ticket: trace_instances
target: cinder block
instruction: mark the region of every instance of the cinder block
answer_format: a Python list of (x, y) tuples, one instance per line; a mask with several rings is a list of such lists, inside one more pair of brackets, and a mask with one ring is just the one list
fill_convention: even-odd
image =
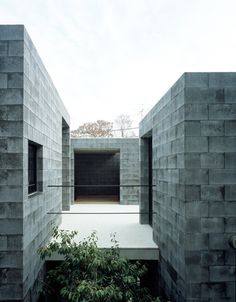
[(201, 219), (197, 217), (198, 218), (194, 217), (196, 218), (187, 218), (186, 221), (186, 233), (200, 233), (201, 231)]
[(171, 98), (173, 98), (182, 91), (183, 91), (183, 90), (185, 86), (185, 75), (182, 75), (171, 88)]
[(206, 137), (185, 137), (185, 152), (207, 152), (208, 150), (208, 138)]
[(0, 40), (23, 40), (24, 36), (24, 26), (22, 25), (1, 25), (0, 30)]
[(229, 235), (227, 234), (221, 233), (223, 234), (217, 234), (213, 233), (215, 234), (209, 234), (209, 249), (212, 250), (227, 250), (229, 247), (228, 243)]
[(177, 139), (171, 142), (171, 150), (170, 153), (169, 151), (167, 155), (171, 153), (173, 154), (182, 153), (184, 152), (184, 139), (183, 137), (179, 139)]
[[(229, 218), (225, 218), (225, 232), (231, 233), (235, 233), (236, 229), (236, 217), (228, 217)], [(236, 214), (234, 215), (236, 216)]]
[(22, 202), (23, 190), (23, 188), (21, 187), (13, 186), (7, 187), (9, 186), (0, 186), (0, 198), (1, 202), (19, 202), (17, 201)]
[(0, 185), (7, 185), (7, 183), (8, 171), (6, 170), (2, 170), (1, 168), (0, 173)]
[(23, 185), (23, 171), (21, 170), (8, 170), (7, 180), (7, 184), (10, 186), (12, 185), (16, 185), (18, 186)]
[(210, 153), (204, 153), (200, 155), (201, 164), (201, 168), (224, 168), (224, 154), (216, 153), (212, 153), (212, 152)]
[(236, 136), (236, 121), (225, 121), (225, 136)]
[(235, 265), (235, 251), (232, 249), (224, 251), (224, 255), (225, 255), (224, 259), (224, 263), (227, 265)]
[(225, 156), (225, 168), (230, 168), (228, 169), (236, 168), (236, 153), (226, 153)]
[(200, 121), (185, 121), (184, 123), (185, 135), (188, 136), (200, 136), (201, 134), (201, 126)]
[(12, 236), (7, 236), (7, 247), (9, 251), (19, 251), (23, 249), (23, 236), (18, 236), (10, 235)]
[(3, 105), (1, 106), (0, 107), (0, 120), (4, 121), (7, 120), (8, 116), (8, 106), (4, 105), (6, 106)]
[(194, 283), (198, 283), (207, 282), (209, 277), (208, 271), (208, 267), (207, 266), (205, 267), (197, 265), (188, 265), (186, 268), (186, 280), (190, 281)]
[(194, 201), (190, 202), (186, 202), (185, 205), (185, 213), (186, 217), (207, 217), (208, 215), (208, 203), (206, 202), (197, 201)]
[(224, 211), (225, 209), (225, 215), (228, 217), (235, 216), (236, 210), (236, 205), (235, 201), (228, 201), (226, 204)]
[(201, 221), (201, 232), (206, 233), (223, 233), (224, 231), (224, 219), (222, 218), (202, 218)]
[(21, 89), (0, 89), (0, 99), (1, 105), (21, 104), (23, 104), (23, 90)]
[(22, 260), (23, 262), (22, 256), (22, 252), (0, 252), (0, 268), (21, 268), (22, 266)]
[(224, 199), (225, 192), (225, 188), (224, 186), (210, 185), (202, 185), (201, 188), (201, 200), (208, 201), (223, 201)]
[(180, 184), (196, 184), (194, 185), (207, 184), (208, 182), (208, 170), (206, 169), (186, 169), (184, 170), (180, 170)]
[(185, 153), (185, 159), (184, 164), (185, 168), (190, 169), (199, 168), (200, 166), (200, 154), (198, 153)]
[(225, 103), (236, 103), (236, 91), (235, 87), (231, 88), (227, 88), (223, 90), (225, 90)]
[(1, 73), (0, 74), (0, 89), (3, 88), (7, 88), (7, 74)]
[(236, 137), (209, 137), (209, 151), (212, 152), (221, 152), (219, 153), (228, 152), (235, 152), (236, 148)]
[(212, 120), (232, 120), (236, 119), (236, 104), (217, 104), (215, 105), (209, 105), (209, 119)]
[(194, 73), (184, 73), (185, 85), (185, 87), (193, 87), (208, 88), (208, 73), (205, 73), (198, 72)]
[(236, 73), (232, 72), (221, 72), (217, 73), (215, 72), (211, 72), (213, 73), (209, 73), (209, 88), (213, 87), (220, 88), (224, 88), (231, 87), (235, 88), (236, 84)]
[(210, 276), (210, 282), (220, 282), (235, 281), (235, 276), (236, 270), (235, 266), (211, 266), (213, 267), (209, 267), (209, 274), (210, 272), (209, 278)]
[(11, 270), (7, 270), (7, 282), (10, 284), (16, 284), (20, 282), (21, 279), (22, 281), (23, 275), (23, 271), (20, 269), (9, 269)]
[(173, 155), (168, 156), (167, 161), (168, 168), (173, 168), (173, 169), (177, 168), (177, 154)]
[(208, 120), (208, 105), (204, 104), (187, 104), (184, 106), (185, 110), (185, 120)]
[(7, 50), (8, 46), (6, 41), (0, 41), (0, 56), (7, 56)]
[[(1, 235), (0, 238), (0, 251), (4, 251), (7, 250), (7, 236)], [(0, 274), (1, 276), (1, 272)], [(0, 279), (1, 280), (1, 277)], [(0, 282), (1, 284), (1, 281)]]
[(209, 205), (209, 217), (225, 217), (225, 209), (226, 205), (222, 201), (220, 202), (210, 202)]
[(201, 190), (200, 185), (185, 185), (184, 189), (185, 193), (185, 195), (183, 199), (185, 199), (187, 201), (199, 201), (200, 199), (200, 194)]
[(197, 88), (185, 88), (185, 102), (188, 103), (205, 103), (203, 104), (212, 103), (220, 103), (224, 102), (224, 91), (223, 89), (205, 88), (195, 87)]
[(0, 234), (3, 235), (9, 234), (16, 235), (21, 235), (23, 233), (23, 229), (22, 220), (20, 219), (1, 219), (0, 222)]
[(213, 265), (224, 265), (225, 257), (224, 258), (225, 254), (224, 251), (202, 251), (201, 254), (201, 265), (208, 265), (206, 266)]
[(23, 73), (10, 73), (8, 76), (8, 88), (23, 88)]
[[(22, 285), (20, 284), (0, 284), (0, 300), (3, 301), (18, 301), (22, 300)], [(0, 32), (0, 36), (1, 38), (1, 34)], [(10, 299), (12, 300), (9, 300)]]
[(23, 154), (23, 140), (22, 138), (12, 137), (13, 138), (9, 137), (7, 139), (7, 149), (9, 153), (18, 153)]
[(191, 265), (200, 265), (201, 259), (201, 253), (200, 255), (199, 251), (189, 251), (185, 252), (185, 260), (186, 266)]
[(236, 171), (233, 169), (210, 169), (209, 174), (209, 183), (212, 184), (235, 184), (236, 178)]
[(0, 72), (23, 72), (23, 57), (0, 57)]
[(202, 121), (201, 124), (201, 135), (204, 136), (224, 136), (224, 122), (222, 121)]
[(185, 164), (184, 162), (185, 160), (185, 155), (183, 154), (177, 154), (177, 168), (184, 168)]
[(23, 56), (24, 52), (24, 41), (22, 40), (20, 41), (9, 41), (8, 44), (8, 55), (11, 56)]
[(230, 201), (236, 200), (236, 184), (232, 185), (226, 185), (225, 188), (225, 200)]
[(215, 301), (217, 299), (221, 299), (218, 301), (222, 301), (223, 298), (227, 299), (226, 296), (226, 284), (222, 282), (223, 283), (209, 283), (201, 284), (201, 297), (207, 298)]

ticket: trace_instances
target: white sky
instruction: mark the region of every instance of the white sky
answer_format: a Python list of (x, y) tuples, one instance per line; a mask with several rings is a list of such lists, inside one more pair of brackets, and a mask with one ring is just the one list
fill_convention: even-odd
[(153, 106), (177, 79), (186, 71), (236, 71), (236, 0), (231, 0), (0, 0), (0, 24), (24, 24), (28, 31), (71, 116), (71, 128), (75, 130), (81, 123), (104, 119), (112, 122), (117, 115), (124, 113), (129, 114), (134, 121), (133, 126), (137, 125), (140, 119), (140, 110), (149, 111)]

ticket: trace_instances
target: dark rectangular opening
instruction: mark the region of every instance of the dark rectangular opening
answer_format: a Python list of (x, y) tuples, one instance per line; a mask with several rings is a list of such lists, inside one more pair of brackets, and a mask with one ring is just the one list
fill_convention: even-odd
[(140, 224), (146, 224), (153, 225), (153, 158), (153, 154), (152, 131), (150, 131), (141, 137), (140, 144), (140, 182), (141, 186), (140, 191)]
[(153, 221), (153, 189), (152, 185), (153, 175), (152, 158), (152, 137), (148, 138), (148, 173), (149, 191), (149, 223), (152, 227)]
[(81, 199), (87, 197), (89, 200), (90, 196), (94, 201), (97, 196), (100, 201), (104, 196), (104, 200), (108, 200), (108, 196), (114, 201), (118, 201), (119, 197), (120, 187), (119, 189), (120, 181), (120, 156), (119, 152), (79, 152), (75, 154), (74, 162), (75, 164), (74, 170), (75, 188), (75, 200), (79, 201)]
[(28, 147), (28, 195), (37, 191), (37, 146), (34, 144), (29, 142)]
[(43, 192), (43, 150), (42, 145), (40, 145), (34, 142), (30, 141), (28, 141), (28, 193), (29, 195), (36, 192)]

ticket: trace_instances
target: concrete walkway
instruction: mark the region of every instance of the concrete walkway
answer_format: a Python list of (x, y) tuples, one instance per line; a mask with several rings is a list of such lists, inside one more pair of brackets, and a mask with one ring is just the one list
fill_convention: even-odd
[[(152, 238), (152, 228), (148, 225), (143, 225), (139, 224), (139, 206), (135, 205), (105, 204), (73, 204), (70, 211), (64, 211), (62, 215), (62, 222), (60, 226), (61, 229), (72, 230), (78, 230), (79, 232), (75, 239), (77, 243), (90, 235), (93, 230), (97, 231), (98, 241), (98, 246), (101, 248), (108, 248), (111, 246), (110, 235), (112, 233), (116, 233), (116, 238), (118, 241), (122, 256), (123, 255), (130, 259), (135, 259), (158, 260), (159, 256), (158, 248)], [(111, 214), (103, 214), (105, 213), (113, 213)], [(78, 213), (84, 213), (82, 214), (76, 214)]]

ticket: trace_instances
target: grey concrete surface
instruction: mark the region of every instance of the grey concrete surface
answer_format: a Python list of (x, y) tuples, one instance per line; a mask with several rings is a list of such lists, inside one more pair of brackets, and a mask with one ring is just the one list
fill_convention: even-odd
[[(153, 196), (152, 201), (154, 211), (158, 213), (153, 217), (153, 236), (160, 249), (160, 270), (161, 284), (172, 301), (235, 301), (236, 274), (235, 269), (235, 251), (228, 245), (228, 240), (236, 231), (236, 168), (236, 159), (235, 155), (236, 147), (235, 115), (236, 105), (236, 73), (185, 73), (169, 90), (140, 123), (140, 171), (141, 183), (148, 182), (148, 156), (147, 141), (148, 137), (152, 139), (152, 180), (155, 185), (152, 192)], [(141, 211), (149, 211), (149, 191), (144, 188), (141, 192)], [(140, 223), (148, 223), (148, 215), (141, 214)]]
[[(86, 152), (90, 152), (115, 151), (119, 151), (120, 155), (120, 185), (136, 185), (136, 187), (120, 187), (120, 204), (138, 204), (139, 200), (139, 160), (139, 140), (136, 138), (71, 138), (71, 148), (74, 152), (72, 153), (72, 157), (74, 157), (74, 153), (80, 151)], [(72, 184), (74, 181), (74, 171), (72, 171)]]
[[(61, 211), (64, 200), (68, 203), (70, 197), (63, 194), (61, 189), (47, 188), (51, 184), (70, 183), (70, 173), (68, 169), (70, 152), (69, 127), (69, 116), (24, 26), (20, 25), (0, 26), (0, 43), (1, 47), (0, 58), (0, 301), (37, 301), (37, 290), (38, 284), (37, 280), (41, 275), (43, 264), (39, 258), (37, 251), (40, 245), (45, 243), (50, 237), (52, 225), (60, 223), (60, 215), (47, 215), (48, 211)], [(36, 193), (28, 195), (28, 141), (36, 142), (40, 147), (38, 153), (38, 189)], [(68, 171), (63, 173), (63, 168)]]
[[(75, 242), (78, 243), (85, 238), (91, 235), (94, 230), (98, 238), (97, 244), (100, 249), (106, 249), (110, 248), (112, 244), (110, 235), (114, 233), (119, 244), (119, 248), (122, 256), (126, 256), (130, 259), (143, 260), (159, 260), (159, 253), (157, 245), (154, 242), (152, 236), (152, 228), (148, 225), (143, 225), (139, 224), (139, 205), (104, 204), (73, 204), (69, 212), (64, 211), (61, 217), (63, 219), (59, 229), (70, 230), (77, 230), (78, 232), (75, 238)], [(62, 260), (59, 254), (55, 254), (47, 260)], [(105, 213), (111, 213), (109, 214), (103, 214)]]

